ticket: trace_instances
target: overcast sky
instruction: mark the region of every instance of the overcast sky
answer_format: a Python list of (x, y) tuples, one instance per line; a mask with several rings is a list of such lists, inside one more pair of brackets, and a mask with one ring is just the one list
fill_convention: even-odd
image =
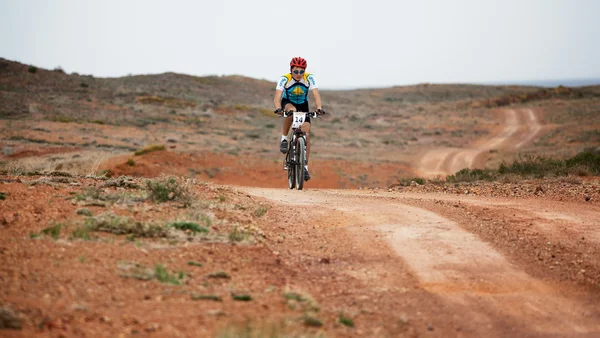
[(236, 74), (274, 81), (287, 70), (292, 56), (301, 56), (307, 59), (309, 72), (313, 72), (322, 88), (347, 88), (376, 87), (422, 83), (481, 83), (551, 79), (600, 78), (600, 1), (590, 0), (409, 0), (364, 0), (360, 1), (318, 0), (252, 0), (189, 1), (119, 0), (86, 1), (80, 0), (0, 0), (0, 57), (49, 69), (61, 66), (65, 71), (104, 77), (173, 72), (195, 75), (223, 75)]

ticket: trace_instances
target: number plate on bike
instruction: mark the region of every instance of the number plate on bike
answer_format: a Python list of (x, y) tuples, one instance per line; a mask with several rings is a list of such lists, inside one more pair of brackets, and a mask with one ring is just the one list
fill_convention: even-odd
[(302, 112), (294, 112), (293, 115), (293, 119), (292, 128), (298, 129), (304, 122), (306, 118), (306, 113)]

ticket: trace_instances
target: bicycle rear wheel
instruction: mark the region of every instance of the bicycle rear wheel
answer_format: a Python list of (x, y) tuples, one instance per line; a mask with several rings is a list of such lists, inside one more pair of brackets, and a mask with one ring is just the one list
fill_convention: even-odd
[(296, 156), (297, 162), (295, 166), (296, 188), (299, 190), (303, 190), (304, 178), (304, 169), (306, 150), (304, 137), (300, 137), (297, 139)]

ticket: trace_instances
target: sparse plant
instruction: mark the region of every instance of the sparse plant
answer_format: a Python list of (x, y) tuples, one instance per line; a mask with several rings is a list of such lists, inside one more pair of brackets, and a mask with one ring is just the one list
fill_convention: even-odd
[(319, 319), (311, 315), (307, 314), (305, 314), (303, 318), (303, 321), (306, 326), (315, 327), (321, 327), (323, 324), (323, 322)]
[(161, 283), (166, 283), (178, 285), (180, 284), (180, 280), (184, 277), (180, 275), (178, 276), (169, 273), (167, 269), (162, 265), (158, 263), (155, 267), (155, 275), (158, 281), (163, 282)]
[(28, 68), (28, 72), (31, 73), (35, 74), (37, 72), (38, 68), (32, 65), (31, 64)]
[(166, 150), (166, 149), (165, 145), (161, 144), (156, 144), (154, 145), (150, 145), (136, 151), (134, 153), (135, 156), (138, 156), (146, 154), (157, 151), (161, 151)]
[(130, 159), (127, 160), (126, 164), (129, 166), (135, 166), (135, 162), (134, 160), (130, 158)]
[(348, 327), (353, 327), (355, 326), (354, 321), (350, 318), (344, 315), (345, 314), (340, 314), (338, 318), (339, 322), (343, 325), (347, 326)]
[(252, 299), (252, 297), (250, 295), (246, 294), (238, 294), (232, 293), (232, 299), (238, 301), (251, 301)]
[(235, 227), (233, 231), (228, 236), (230, 241), (235, 242), (241, 242), (247, 239), (251, 236), (251, 234), (238, 228), (239, 227)]
[(122, 234), (133, 235), (139, 237), (168, 237), (169, 233), (168, 229), (160, 225), (153, 223), (146, 224), (139, 222), (137, 222), (125, 216), (119, 216), (109, 211), (93, 217), (88, 217), (85, 222), (85, 224), (90, 230), (106, 232), (120, 235)]
[(100, 198), (101, 190), (95, 187), (84, 187), (81, 193), (74, 196), (75, 200), (79, 201), (90, 200), (96, 200)]
[(0, 200), (5, 200), (6, 198), (6, 193), (4, 192), (0, 192)]
[(293, 300), (299, 302), (307, 300), (299, 293), (293, 292), (288, 292), (284, 294), (285, 299), (288, 300)]
[(206, 295), (196, 294), (192, 294), (191, 297), (192, 300), (210, 300), (220, 302), (222, 301), (222, 298), (218, 296), (214, 295)]
[(159, 203), (170, 201), (181, 201), (186, 207), (191, 205), (194, 195), (191, 189), (191, 181), (171, 176), (172, 177), (163, 177), (146, 181), (146, 187), (152, 200)]
[(209, 278), (222, 279), (231, 279), (230, 275), (227, 273), (223, 271), (219, 271), (217, 272), (211, 273), (207, 275)]
[(90, 234), (90, 230), (88, 227), (84, 226), (80, 226), (72, 231), (72, 238), (80, 239), (85, 240), (89, 240), (91, 239)]
[(268, 210), (268, 208), (264, 205), (261, 204), (255, 211), (254, 214), (256, 217), (260, 217), (266, 214)]
[(238, 321), (233, 322), (218, 331), (215, 337), (218, 338), (273, 338), (277, 337), (294, 338), (324, 338), (325, 334), (322, 332), (307, 332), (307, 330), (303, 328), (299, 328), (294, 326), (290, 326), (288, 321), (283, 319), (270, 319), (257, 321), (252, 320)]
[(58, 223), (50, 227), (43, 229), (42, 232), (44, 235), (48, 235), (52, 237), (55, 240), (59, 238), (61, 230), (63, 226), (63, 224), (62, 223)]
[(202, 263), (194, 261), (188, 261), (188, 263), (186, 264), (193, 266), (202, 267), (203, 265)]
[(288, 307), (291, 309), (295, 309), (299, 306), (303, 311), (312, 312), (317, 312), (321, 309), (319, 305), (310, 294), (293, 291), (289, 291), (284, 292), (284, 298), (286, 299)]
[(494, 179), (496, 177), (489, 170), (471, 169), (466, 168), (459, 171), (453, 175), (446, 176), (446, 180), (448, 183), (467, 182), (471, 182), (485, 180), (489, 181)]
[(209, 229), (205, 227), (201, 226), (197, 223), (189, 222), (173, 222), (168, 224), (168, 226), (179, 230), (192, 232), (193, 234), (200, 233), (208, 233)]

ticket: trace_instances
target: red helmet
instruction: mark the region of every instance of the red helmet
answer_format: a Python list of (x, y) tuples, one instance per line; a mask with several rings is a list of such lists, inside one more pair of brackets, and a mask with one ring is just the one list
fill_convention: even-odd
[(307, 62), (304, 58), (300, 57), (295, 57), (291, 60), (290, 65), (290, 67), (297, 67), (304, 68), (304, 70), (307, 66)]

